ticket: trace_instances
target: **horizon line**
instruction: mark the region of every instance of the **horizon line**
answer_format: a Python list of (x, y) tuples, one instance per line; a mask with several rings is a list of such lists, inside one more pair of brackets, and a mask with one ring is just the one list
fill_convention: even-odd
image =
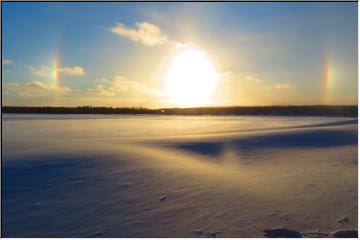
[(204, 106), (182, 107), (167, 107), (153, 108), (138, 106), (95, 106), (89, 105), (67, 106), (45, 106), (47, 105), (39, 106), (29, 106), (13, 105), (1, 106), (1, 108), (82, 108), (86, 107), (97, 108), (107, 108), (130, 109), (144, 109), (151, 110), (174, 109), (184, 109), (207, 108), (233, 108), (264, 107), (358, 107), (358, 104), (312, 104), (306, 105), (308, 104), (302, 104), (304, 105), (298, 104), (300, 105), (246, 105), (212, 106)]

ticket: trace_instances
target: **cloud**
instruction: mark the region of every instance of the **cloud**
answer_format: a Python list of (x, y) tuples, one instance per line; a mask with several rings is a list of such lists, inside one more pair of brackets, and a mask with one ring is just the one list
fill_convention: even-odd
[(124, 107), (133, 106), (154, 107), (158, 107), (162, 105), (164, 101), (165, 94), (161, 91), (143, 82), (128, 79), (127, 77), (119, 75), (115, 75), (111, 79), (101, 78), (94, 81), (98, 84), (94, 86), (96, 87), (86, 89), (84, 93), (78, 95), (77, 101), (83, 103), (81, 104), (86, 104), (102, 106), (120, 106)]
[(115, 92), (119, 92), (128, 93), (129, 95), (140, 96), (151, 96), (155, 97), (156, 96), (160, 96), (164, 95), (162, 92), (151, 87), (144, 83), (132, 80), (130, 80), (123, 76), (117, 75), (115, 75), (112, 82), (110, 89)]
[[(52, 68), (47, 65), (42, 65), (38, 67), (35, 67), (31, 65), (29, 65), (27, 66), (29, 70), (34, 76), (43, 77), (48, 77), (52, 75), (55, 71), (56, 70)], [(85, 74), (84, 68), (83, 68), (79, 66), (75, 66), (73, 67), (68, 67), (58, 68), (57, 70), (64, 75), (79, 76), (84, 76)]]
[(48, 90), (53, 88), (53, 86), (52, 85), (48, 85), (42, 82), (38, 81), (32, 81), (34, 82), (27, 83), (26, 86), (32, 89), (44, 90)]
[(108, 90), (104, 89), (103, 85), (98, 85), (94, 88), (89, 88), (86, 90), (89, 94), (98, 96), (109, 97), (115, 96), (116, 95), (112, 92)]
[(62, 85), (61, 86), (57, 86), (56, 89), (57, 94), (60, 95), (66, 95), (66, 96), (73, 92), (74, 91), (70, 88), (66, 86)]
[(73, 67), (68, 67), (60, 68), (57, 70), (63, 74), (68, 75), (80, 76), (84, 76), (85, 74), (85, 72), (83, 68), (79, 66), (75, 66)]
[(298, 95), (296, 91), (296, 87), (294, 84), (287, 82), (273, 81), (264, 77), (263, 79), (256, 75), (242, 72), (237, 72), (227, 71), (222, 73), (218, 86), (215, 98), (218, 105), (257, 105), (288, 104), (290, 99), (295, 101)]
[(95, 79), (95, 82), (98, 83), (103, 83), (101, 84), (105, 83), (108, 83), (108, 79), (104, 78), (99, 78)]
[(109, 30), (113, 33), (130, 39), (133, 41), (142, 43), (143, 44), (149, 46), (153, 46), (165, 44), (170, 43), (170, 41), (167, 36), (161, 31), (160, 27), (157, 26), (148, 22), (143, 22), (139, 23), (136, 23), (136, 27), (134, 28), (130, 28), (126, 27), (123, 23), (118, 23), (113, 27)]
[(25, 83), (16, 83), (18, 82), (10, 83), (5, 83), (3, 84), (5, 92), (8, 94), (18, 95), (22, 97), (42, 97), (46, 95), (50, 95), (55, 93), (58, 95), (66, 95), (72, 92), (72, 91), (73, 90), (66, 86), (57, 86), (53, 84), (48, 84), (43, 82), (37, 81), (31, 81), (33, 82)]
[(116, 75), (110, 79), (102, 78), (95, 81), (95, 87), (75, 89), (74, 90), (64, 85), (60, 85), (53, 83), (48, 83), (44, 81), (34, 81), (23, 83), (18, 82), (4, 83), (3, 85), (5, 100), (24, 104), (28, 104), (32, 103), (41, 104), (47, 103), (51, 105), (56, 100), (56, 104), (72, 105), (76, 104), (118, 106), (143, 106), (152, 107), (164, 100), (160, 96), (165, 96), (162, 92), (149, 86), (148, 84), (137, 81), (131, 80), (123, 76)]
[(3, 86), (5, 90), (12, 90), (17, 88), (20, 84), (15, 82), (13, 84), (12, 82), (8, 83), (4, 82), (6, 83), (3, 83)]
[(125, 77), (119, 75), (115, 75), (111, 85), (110, 89), (117, 92), (140, 92), (145, 88), (144, 84), (140, 83), (136, 81), (129, 80)]
[(280, 90), (284, 90), (286, 91), (291, 90), (295, 90), (296, 88), (297, 87), (293, 84), (287, 83), (278, 83), (274, 85), (275, 89)]
[(9, 59), (5, 59), (3, 60), (2, 61), (2, 65), (6, 65), (13, 64), (13, 61)]
[(32, 81), (23, 83), (19, 82), (4, 83), (3, 86), (5, 100), (10, 104), (31, 105), (59, 105), (66, 106), (83, 105), (106, 106), (121, 106), (125, 107), (130, 106), (137, 106), (152, 107), (159, 106), (162, 102), (162, 98), (159, 98), (161, 92), (142, 82), (131, 80), (123, 76), (117, 75), (109, 79), (101, 78), (96, 81), (94, 87), (88, 88), (84, 88), (72, 89), (64, 85), (59, 85), (53, 82), (39, 81)]
[(239, 72), (235, 73), (231, 71), (227, 71), (222, 74), (223, 78), (230, 79), (237, 81), (241, 81), (243, 85), (261, 87), (264, 89), (269, 90), (295, 90), (296, 88), (297, 87), (293, 84), (289, 83), (276, 83), (269, 81), (264, 81), (261, 79), (253, 75), (249, 75), (244, 73)]
[(248, 75), (244, 78), (248, 81), (251, 81), (257, 83), (262, 83), (264, 82), (260, 79), (250, 75)]
[(35, 67), (31, 65), (29, 65), (27, 66), (29, 70), (33, 75), (41, 77), (46, 77), (51, 75), (51, 71), (50, 67), (46, 65), (42, 65), (38, 67)]
[(136, 100), (143, 99), (141, 100), (148, 99), (152, 99), (157, 98), (164, 95), (162, 91), (153, 88), (144, 83), (132, 80), (120, 75), (115, 75), (112, 79), (108, 80), (104, 78), (95, 80), (97, 82), (102, 82), (93, 88), (89, 88), (85, 90), (88, 96), (106, 97), (111, 97), (118, 100), (120, 99), (127, 100), (130, 102)]

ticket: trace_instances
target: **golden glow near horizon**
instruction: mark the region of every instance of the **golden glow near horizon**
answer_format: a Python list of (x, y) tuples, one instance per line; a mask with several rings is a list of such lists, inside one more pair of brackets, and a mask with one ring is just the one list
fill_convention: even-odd
[(172, 61), (165, 76), (165, 89), (167, 94), (170, 98), (171, 103), (181, 106), (192, 106), (205, 105), (211, 103), (211, 98), (216, 88), (219, 79), (219, 75), (210, 60), (204, 52), (194, 49), (186, 49), (179, 53), (178, 53)]

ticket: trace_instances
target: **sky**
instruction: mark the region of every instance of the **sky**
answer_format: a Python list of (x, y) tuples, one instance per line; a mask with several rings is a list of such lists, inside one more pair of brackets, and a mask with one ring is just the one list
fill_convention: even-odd
[(330, 2), (326, 3), (183, 3), (92, 3), (72, 2), (46, 3), (4, 2), (2, 10), (2, 101), (4, 106), (98, 106), (158, 108), (162, 107), (268, 105), (357, 104), (358, 75), (357, 48), (357, 3)]

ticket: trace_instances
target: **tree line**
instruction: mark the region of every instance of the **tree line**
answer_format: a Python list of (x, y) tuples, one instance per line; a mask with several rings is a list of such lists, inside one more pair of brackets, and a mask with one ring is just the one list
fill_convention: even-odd
[(281, 116), (338, 116), (357, 117), (358, 113), (358, 106), (344, 106), (322, 105), (315, 105), (313, 106), (245, 106), (223, 107), (204, 107), (182, 108), (165, 108), (153, 109), (138, 107), (140, 108), (133, 107), (129, 108), (127, 107), (123, 108), (119, 107), (100, 107), (90, 106), (68, 107), (51, 107), (47, 106), (39, 107), (15, 106), (2, 106), (2, 113), (40, 114), (152, 114), (175, 115), (258, 115)]

